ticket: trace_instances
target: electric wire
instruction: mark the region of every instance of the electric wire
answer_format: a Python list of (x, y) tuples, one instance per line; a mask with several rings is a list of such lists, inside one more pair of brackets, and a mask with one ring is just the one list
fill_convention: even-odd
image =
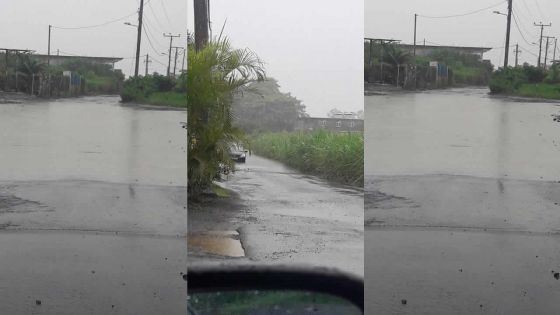
[(475, 14), (501, 5), (506, 2), (508, 1), (500, 1), (500, 2), (484, 8), (461, 14), (450, 15), (444, 16), (435, 16), (417, 15), (420, 17), (434, 19), (444, 19), (449, 18), (462, 17)]

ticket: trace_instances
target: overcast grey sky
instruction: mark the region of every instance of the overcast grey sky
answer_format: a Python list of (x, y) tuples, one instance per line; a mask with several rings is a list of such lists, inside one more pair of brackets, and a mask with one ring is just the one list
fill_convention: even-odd
[[(52, 28), (51, 51), (56, 54), (57, 49), (64, 53), (92, 56), (115, 56), (129, 58), (115, 65), (128, 75), (134, 72), (133, 63), (136, 46), (136, 28), (124, 25), (125, 20), (137, 25), (137, 10), (140, 2), (136, 0), (111, 0), (0, 0), (0, 48), (32, 49), (40, 53), (47, 53), (48, 24), (63, 27), (78, 27), (96, 25), (130, 15), (132, 16), (101, 27), (67, 30)], [(145, 36), (143, 39), (141, 55), (149, 54), (159, 61), (150, 64), (150, 71), (166, 72), (167, 56), (154, 56), (168, 50), (169, 41), (162, 36), (162, 32), (186, 33), (187, 0), (146, 0), (145, 13), (145, 24), (148, 35), (152, 39), (153, 49)], [(186, 42), (184, 37), (173, 42), (183, 46)], [(140, 71), (144, 72), (143, 63)]]
[[(352, 111), (363, 109), (363, 0), (344, 1), (324, 0), (211, 0), (211, 18), (214, 34), (218, 34), (227, 18), (225, 33), (236, 48), (248, 47), (255, 52), (265, 61), (268, 76), (278, 79), (282, 91), (290, 93), (303, 101), (312, 116), (325, 116), (329, 110), (336, 107), (341, 110)], [(189, 29), (193, 30), (192, 0), (189, 0)]]
[[(413, 43), (414, 13), (429, 16), (444, 16), (460, 14), (470, 12), (497, 4), (500, 5), (475, 14), (462, 17), (438, 19), (419, 17), (418, 22), (417, 40), (422, 43), (424, 39), (429, 42), (448, 45), (499, 47), (505, 46), (506, 17), (491, 13), (496, 10), (507, 13), (507, 1), (491, 0), (395, 0), (389, 1), (365, 0), (365, 33), (367, 37), (400, 39), (407, 43)], [(537, 63), (538, 46), (530, 44), (533, 42), (538, 43), (541, 28), (534, 27), (533, 22), (552, 23), (552, 27), (545, 28), (545, 35), (552, 36), (560, 36), (560, 0), (513, 0), (514, 13), (518, 20), (519, 28), (526, 40), (521, 36), (514, 21), (512, 20), (511, 45), (519, 44), (521, 48), (520, 62)], [(503, 64), (504, 48), (496, 48), (484, 57), (496, 64)], [(514, 64), (514, 53), (511, 47), (510, 64)], [(551, 47), (549, 58), (552, 57), (553, 47)]]

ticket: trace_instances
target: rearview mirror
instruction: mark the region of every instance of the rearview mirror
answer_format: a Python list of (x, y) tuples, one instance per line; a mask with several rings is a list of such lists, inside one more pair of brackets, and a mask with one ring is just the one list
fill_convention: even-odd
[(241, 315), (279, 314), (315, 314), (320, 315), (343, 314), (363, 314), (363, 280), (331, 269), (319, 268), (307, 269), (288, 267), (283, 267), (221, 266), (223, 267), (190, 268), (186, 276), (188, 291), (188, 315), (222, 314)]

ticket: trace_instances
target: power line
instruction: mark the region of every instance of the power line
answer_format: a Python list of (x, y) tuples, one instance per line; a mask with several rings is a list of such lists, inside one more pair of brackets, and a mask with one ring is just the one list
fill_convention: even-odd
[(106, 25), (124, 20), (130, 17), (138, 14), (138, 11), (134, 11), (134, 12), (125, 16), (112, 20), (98, 24), (86, 26), (74, 27), (70, 27), (52, 26), (53, 28), (65, 30), (72, 30), (87, 29), (101, 27)]
[(518, 20), (516, 16), (515, 12), (511, 15), (513, 15), (514, 21), (517, 29), (523, 40), (529, 45), (533, 45), (532, 43), (527, 40), (523, 34), (523, 33), (520, 28), (518, 22)]
[(535, 16), (527, 4), (525, 0), (522, 0), (524, 7), (525, 5), (526, 12), (528, 12), (531, 16), (532, 20), (536, 20)]
[(164, 28), (163, 26), (157, 17), (157, 15), (155, 11), (155, 10), (151, 4), (149, 4), (150, 11), (151, 11), (154, 18), (160, 29), (159, 29), (161, 32)]
[(417, 15), (424, 18), (439, 19), (444, 19), (448, 18), (461, 17), (471, 15), (490, 9), (498, 6), (508, 1), (500, 1), (500, 2), (490, 6), (484, 8), (461, 14), (450, 15), (444, 16), (433, 16)]
[(169, 24), (169, 26), (172, 26), (172, 24), (168, 14), (166, 8), (164, 4), (164, 0), (159, 0), (160, 3), (162, 8), (163, 8), (164, 15), (165, 15), (167, 20)]
[(524, 11), (520, 11), (516, 8), (514, 3), (514, 7), (513, 11), (515, 15), (516, 14), (519, 25), (528, 36), (536, 38), (537, 37), (527, 26), (527, 25), (531, 25), (532, 27), (532, 21), (534, 20), (530, 20), (531, 22), (527, 24), (523, 23), (528, 21), (522, 19), (522, 18), (519, 14), (519, 12), (523, 12)]
[(146, 33), (150, 33), (149, 34), (155, 43), (159, 46), (163, 48), (167, 48), (166, 47), (156, 40), (154, 35), (153, 34), (150, 30), (151, 26), (149, 28), (148, 26), (152, 24), (150, 23), (148, 19), (146, 22), (148, 22), (145, 29), (144, 29)]
[(543, 18), (544, 20), (545, 17), (537, 0), (534, 0), (535, 3), (538, 11), (541, 16), (541, 18)]
[[(158, 55), (162, 54), (160, 53), (162, 52), (160, 52), (155, 48), (149, 35), (147, 31), (146, 33), (146, 29), (144, 25), (144, 32), (145, 30), (146, 37), (148, 40), (148, 42), (153, 51)], [(153, 60), (153, 57), (152, 58)]]

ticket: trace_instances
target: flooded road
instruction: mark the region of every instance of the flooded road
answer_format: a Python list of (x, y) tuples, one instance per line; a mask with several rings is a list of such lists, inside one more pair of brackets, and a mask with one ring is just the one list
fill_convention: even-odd
[[(363, 193), (359, 190), (334, 186), (312, 177), (305, 176), (276, 162), (253, 155), (247, 157), (247, 164), (237, 164), (238, 170), (221, 184), (237, 194), (231, 200), (219, 202), (199, 209), (191, 207), (189, 211), (189, 239), (197, 240), (196, 243), (189, 243), (189, 264), (279, 264), (333, 267), (344, 271), (363, 276)], [(222, 252), (215, 252), (216, 232), (222, 236), (219, 244), (228, 245)], [(235, 250), (240, 241), (244, 251), (244, 256), (240, 258)], [(208, 234), (213, 234), (213, 241), (208, 243)], [(237, 235), (233, 233), (224, 233), (218, 231), (237, 231)], [(233, 255), (226, 254), (233, 249)]]
[(186, 176), (185, 133), (178, 123), (186, 119), (185, 111), (149, 110), (121, 105), (117, 96), (46, 101), (28, 100), (18, 103), (0, 104), (0, 176), (0, 304), (5, 312), (11, 314), (130, 314), (149, 313), (184, 314), (186, 286), (180, 274), (186, 270)]
[(560, 283), (555, 276), (560, 268), (560, 169), (560, 126), (551, 116), (560, 112), (559, 104), (518, 101), (489, 97), (486, 89), (459, 89), (454, 90), (366, 97), (366, 123), (365, 160), (366, 180), (365, 205), (366, 236), (365, 241), (367, 311), (378, 314), (525, 314), (529, 313), (558, 314), (559, 307), (553, 301), (560, 299)]

